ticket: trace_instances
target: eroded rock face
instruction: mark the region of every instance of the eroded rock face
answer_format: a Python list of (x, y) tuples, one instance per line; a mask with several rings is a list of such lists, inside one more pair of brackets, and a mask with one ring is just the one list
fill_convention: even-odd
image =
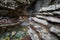
[[(60, 38), (60, 27), (59, 26), (60, 26), (60, 21), (59, 20), (60, 20), (60, 16), (59, 16), (60, 14), (59, 14), (60, 12), (58, 11), (60, 9), (60, 4), (57, 4), (56, 6), (54, 2), (55, 2), (56, 0), (52, 2), (52, 0), (37, 0), (37, 2), (35, 6), (36, 8), (33, 10), (38, 11), (36, 13), (33, 13), (33, 15), (36, 14), (36, 16), (35, 17), (30, 16), (30, 18), (27, 19), (25, 16), (23, 17), (23, 14), (22, 17), (20, 15), (18, 16), (19, 18), (18, 19), (19, 21), (17, 23), (8, 24), (10, 27), (12, 25), (20, 24), (20, 22), (24, 22), (22, 23), (23, 26), (26, 26), (27, 25), (28, 26), (28, 30), (27, 30), (30, 37), (27, 37), (27, 38), (22, 39), (24, 40), (25, 39), (25, 40), (28, 40), (28, 39), (31, 40), (32, 39), (32, 40), (60, 40), (59, 38)], [(12, 32), (12, 36), (15, 35), (15, 33), (18, 33), (16, 34), (16, 37), (19, 37), (24, 34), (24, 32), (20, 32), (20, 31), (14, 33), (14, 32)], [(6, 21), (7, 18), (4, 19), (4, 16), (3, 19), (2, 19), (3, 21), (0, 20), (1, 22), (5, 22), (5, 21), (8, 22), (9, 20)], [(19, 8), (14, 11), (19, 11), (15, 13), (21, 13), (20, 11), (21, 11), (21, 10), (19, 10)], [(28, 23), (25, 23), (26, 20), (29, 20), (29, 22)], [(24, 16), (26, 13), (24, 10), (22, 10), (23, 12), (22, 13), (25, 13)], [(7, 24), (6, 25), (4, 24), (4, 25), (0, 25), (1, 26), (3, 27), (3, 26), (7, 26)], [(23, 1), (23, 2), (26, 2), (26, 0)], [(12, 14), (9, 14), (11, 16), (12, 15), (13, 16)], [(52, 5), (51, 5), (51, 2), (52, 2)], [(10, 12), (12, 12), (11, 10)], [(58, 14), (58, 16), (56, 14)], [(59, 25), (58, 27), (57, 25)], [(5, 12), (8, 13), (8, 12)], [(54, 34), (51, 34), (54, 33)], [(7, 34), (10, 35), (10, 34)], [(41, 5), (43, 5), (41, 6)], [(41, 9), (39, 10), (39, 9)], [(1, 14), (1, 15), (3, 15)], [(12, 19), (12, 20), (14, 20)], [(25, 19), (23, 20), (23, 19)], [(51, 32), (53, 32), (51, 33)], [(19, 1), (19, 0), (18, 0)], [(22, 1), (22, 0), (21, 1)], [(6, 2), (6, 1), (5, 1)], [(9, 1), (10, 2), (10, 1)], [(47, 2), (47, 3), (46, 2)], [(43, 4), (42, 4), (43, 3)], [(54, 4), (53, 3), (54, 3)], [(14, 6), (14, 5), (13, 5)], [(6, 6), (5, 6), (6, 7)], [(56, 11), (57, 10), (57, 11)], [(14, 13), (14, 12), (13, 12)], [(15, 16), (14, 16), (15, 17)], [(27, 16), (28, 17), (28, 16)], [(4, 20), (3, 20), (4, 19)], [(15, 22), (16, 22), (16, 21)], [(10, 22), (9, 22), (10, 23)], [(58, 38), (59, 37), (59, 38)], [(30, 39), (29, 39), (30, 38)]]
[(60, 27), (52, 27), (51, 26), (50, 31), (54, 33), (60, 37)]
[[(0, 18), (1, 20), (0, 21), (1, 28), (2, 26), (10, 26), (10, 25), (16, 25), (16, 24), (19, 24), (21, 22), (21, 20), (23, 20), (24, 19), (25, 20), (25, 18), (23, 18), (25, 15), (28, 15), (28, 14), (26, 14), (27, 12), (26, 12), (26, 9), (25, 9), (27, 5), (26, 4), (23, 4), (23, 2), (21, 3), (19, 1), (16, 1), (16, 0), (0, 0), (0, 7), (1, 9), (0, 9)], [(22, 19), (19, 18), (19, 17), (22, 17)], [(23, 15), (24, 14), (24, 16)], [(24, 1), (24, 0), (23, 0)], [(27, 1), (26, 1), (27, 2)], [(26, 5), (26, 6), (25, 5)], [(25, 7), (25, 8), (24, 8)], [(21, 15), (22, 15), (22, 16)], [(13, 21), (14, 20), (14, 21)], [(13, 22), (13, 23), (12, 23)]]
[[(35, 6), (37, 8), (35, 9), (37, 11), (36, 13), (32, 13), (36, 15), (35, 17), (32, 17), (30, 18), (31, 20), (30, 20), (30, 26), (29, 26), (29, 30), (30, 30), (29, 32), (29, 34), (32, 37), (32, 40), (34, 40), (35, 38), (40, 38), (40, 40), (60, 40), (60, 27), (59, 27), (60, 26), (60, 21), (59, 20), (60, 20), (60, 16), (59, 16), (60, 15), (59, 13), (60, 13), (58, 10), (60, 10), (59, 8), (60, 8), (59, 6), (60, 6), (60, 4), (59, 3), (56, 3), (56, 5), (55, 5), (55, 2), (58, 2), (58, 0), (56, 0), (52, 2), (52, 0), (49, 1), (48, 4), (45, 3), (45, 4), (42, 4), (42, 2), (39, 0), (39, 1), (38, 0)], [(32, 36), (32, 34), (34, 34), (34, 32), (36, 32), (35, 35), (37, 35), (37, 37), (34, 37), (34, 35)], [(34, 32), (30, 32), (31, 30), (33, 30)], [(42, 4), (42, 7), (40, 5)], [(39, 39), (36, 39), (36, 40), (39, 40)], [(45, 5), (44, 7), (43, 5)], [(51, 2), (49, 3), (49, 2)], [(30, 29), (32, 29), (30, 30)], [(38, 36), (38, 35), (40, 35)], [(46, 0), (45, 0), (46, 1)], [(45, 4), (46, 4), (46, 5)], [(39, 9), (40, 9), (40, 10)]]
[[(40, 40), (43, 39), (44, 40), (58, 40), (58, 38), (56, 38), (56, 36), (51, 35), (48, 28), (46, 27), (44, 23), (46, 22), (42, 23), (41, 22), (43, 22), (43, 19), (39, 24), (37, 21), (32, 22), (34, 21), (30, 22), (30, 25), (32, 25), (31, 29), (29, 26), (29, 31), (28, 32), (32, 39), (33, 40), (35, 40), (36, 37), (36, 40)], [(38, 32), (38, 33), (37, 33), (33, 33), (37, 31)], [(35, 34), (36, 36), (37, 37), (34, 36)], [(40, 35), (40, 38), (42, 38), (40, 39), (39, 38)], [(39, 32), (39, 36), (38, 35), (38, 34)], [(35, 23), (36, 22), (38, 23)], [(48, 26), (49, 28), (49, 25)], [(35, 28), (35, 29), (34, 30), (34, 28)]]
[(1, 0), (3, 1), (0, 0), (0, 6), (3, 7), (7, 8), (14, 9), (19, 6), (16, 4), (18, 2), (11, 0)]
[(35, 6), (35, 9), (38, 13), (38, 11), (40, 8), (48, 6), (51, 1), (52, 0), (38, 0)]

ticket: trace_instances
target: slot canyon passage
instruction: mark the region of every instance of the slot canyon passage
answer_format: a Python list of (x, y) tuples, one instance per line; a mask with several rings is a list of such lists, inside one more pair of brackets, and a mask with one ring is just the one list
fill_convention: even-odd
[(0, 0), (0, 40), (60, 40), (60, 0)]

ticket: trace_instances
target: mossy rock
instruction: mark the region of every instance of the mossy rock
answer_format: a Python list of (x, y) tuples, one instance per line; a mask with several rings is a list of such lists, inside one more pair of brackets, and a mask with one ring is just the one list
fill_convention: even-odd
[(16, 38), (20, 38), (21, 36), (25, 36), (25, 33), (22, 31), (18, 31), (15, 36)]

